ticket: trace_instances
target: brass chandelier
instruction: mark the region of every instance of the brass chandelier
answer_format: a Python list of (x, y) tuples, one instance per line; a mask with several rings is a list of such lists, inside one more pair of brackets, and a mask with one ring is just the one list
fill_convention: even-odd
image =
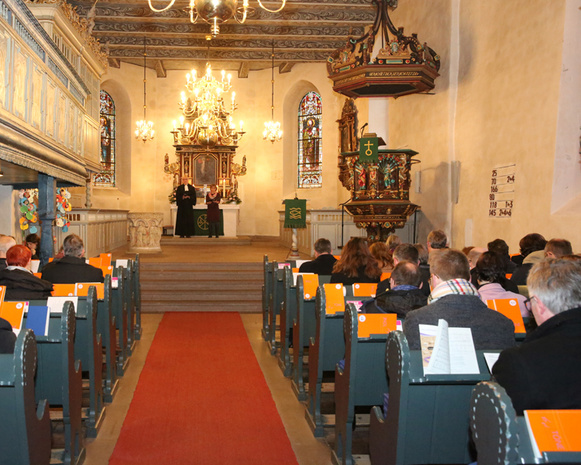
[(274, 56), (274, 41), (273, 39), (272, 48), (272, 52), (271, 56), (272, 62), (271, 71), (271, 84), (272, 88), (271, 99), (271, 120), (264, 123), (265, 127), (263, 134), (263, 140), (269, 140), (273, 143), (280, 140), (282, 137), (283, 133), (280, 127), (280, 123), (274, 120)]
[(179, 107), (182, 112), (178, 123), (174, 120), (172, 133), (174, 137), (174, 144), (211, 146), (220, 145), (236, 145), (244, 134), (242, 120), (238, 131), (231, 116), (237, 108), (235, 97), (235, 92), (231, 92), (231, 102), (229, 106), (225, 101), (224, 95), (231, 90), (231, 75), (222, 71), (220, 81), (214, 78), (211, 66), (208, 61), (205, 74), (198, 78), (195, 69), (186, 75), (186, 87), (188, 94), (182, 91)]
[[(244, 23), (250, 9), (249, 4), (249, 0), (243, 0), (242, 6), (238, 6), (238, 0), (190, 0), (188, 8), (191, 23), (195, 23), (200, 19), (211, 25), (211, 32), (214, 37), (219, 34), (219, 25), (233, 18), (240, 23)], [(152, 0), (148, 0), (149, 8), (155, 12), (164, 12), (173, 6), (176, 0), (170, 0), (169, 4), (162, 8), (155, 8), (152, 4)], [(261, 0), (257, 0), (259, 6), (263, 9), (269, 12), (274, 13), (281, 11), (286, 5), (286, 0), (281, 0), (281, 6), (274, 10), (265, 7)]]
[(144, 115), (143, 120), (137, 121), (136, 124), (135, 137), (143, 141), (144, 143), (154, 138), (155, 131), (153, 129), (153, 121), (147, 121), (147, 108), (146, 104), (147, 96), (146, 63), (147, 56), (146, 47), (146, 37), (144, 37), (144, 50), (143, 54), (144, 58), (144, 65), (143, 63), (144, 75), (143, 80), (144, 86), (143, 109)]

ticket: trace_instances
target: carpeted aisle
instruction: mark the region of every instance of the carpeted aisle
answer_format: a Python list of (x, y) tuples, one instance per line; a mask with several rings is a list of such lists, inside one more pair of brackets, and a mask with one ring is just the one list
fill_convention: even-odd
[(298, 464), (271, 395), (246, 335), (240, 316), (236, 313), (166, 313), (161, 322), (149, 352), (130, 407), (110, 461), (110, 465), (210, 464), (267, 465)]

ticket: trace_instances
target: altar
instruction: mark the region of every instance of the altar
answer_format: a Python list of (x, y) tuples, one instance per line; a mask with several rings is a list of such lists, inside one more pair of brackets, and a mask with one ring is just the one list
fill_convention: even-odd
[[(220, 204), (221, 216), (222, 221), (219, 233), (225, 237), (237, 237), (237, 231), (239, 220), (239, 213), (240, 207), (236, 204)], [(208, 226), (206, 214), (207, 208), (206, 204), (201, 203), (194, 206), (196, 226), (196, 236), (208, 236)], [(172, 224), (175, 237), (175, 230), (177, 211), (177, 207), (174, 203), (171, 207), (171, 214)]]

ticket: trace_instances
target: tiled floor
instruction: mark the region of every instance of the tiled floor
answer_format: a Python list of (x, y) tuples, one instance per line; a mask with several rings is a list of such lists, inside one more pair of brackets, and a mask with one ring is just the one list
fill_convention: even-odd
[[(299, 465), (331, 465), (330, 448), (322, 441), (314, 438), (304, 417), (304, 407), (296, 398), (292, 391), (289, 379), (283, 377), (275, 358), (270, 353), (261, 336), (262, 317), (260, 313), (241, 315), (252, 346), (270, 389), (296, 455)], [(165, 262), (262, 262), (265, 252), (270, 260), (284, 261), (289, 254), (289, 250), (272, 241), (241, 241), (237, 243), (222, 239), (194, 238), (190, 239), (164, 238), (161, 254), (141, 254), (142, 261)], [(131, 359), (127, 372), (121, 381), (119, 390), (112, 404), (108, 406), (104, 422), (97, 438), (88, 442), (85, 465), (106, 465), (113, 450), (127, 412), (150, 346), (163, 314), (142, 314), (143, 334)], [(134, 256), (124, 247), (113, 251), (113, 258), (130, 258)]]

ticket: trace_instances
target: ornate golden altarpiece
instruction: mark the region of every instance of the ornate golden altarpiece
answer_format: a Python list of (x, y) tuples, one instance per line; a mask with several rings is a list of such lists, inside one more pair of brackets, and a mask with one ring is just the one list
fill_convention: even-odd
[[(409, 201), (409, 192), (411, 184), (411, 165), (420, 161), (412, 159), (418, 152), (407, 150), (377, 149), (377, 161), (360, 161), (359, 140), (356, 135), (357, 125), (357, 111), (353, 99), (348, 99), (343, 107), (342, 116), (338, 121), (340, 133), (340, 154), (338, 159), (339, 177), (342, 184), (350, 192), (351, 197), (345, 207), (353, 217), (357, 226), (366, 229), (369, 240), (383, 240), (397, 228), (403, 228), (408, 218), (420, 207)], [(385, 145), (381, 138), (377, 138), (378, 145)], [(366, 134), (366, 138), (374, 138), (375, 134)]]

